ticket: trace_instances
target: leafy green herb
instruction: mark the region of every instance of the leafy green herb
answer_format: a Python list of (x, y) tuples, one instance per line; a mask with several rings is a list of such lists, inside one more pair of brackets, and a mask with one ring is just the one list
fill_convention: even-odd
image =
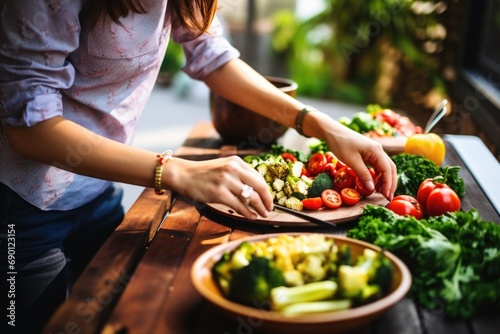
[(441, 167), (436, 165), (430, 160), (420, 156), (407, 153), (401, 153), (391, 157), (397, 167), (398, 183), (395, 195), (410, 195), (416, 197), (418, 189), (423, 180), (427, 178), (442, 177), (447, 185), (451, 187), (461, 199), (465, 194), (465, 187), (463, 179), (459, 176), (460, 166), (449, 166)]
[(433, 309), (444, 306), (446, 313), (452, 317), (466, 319), (478, 312), (482, 306), (500, 308), (500, 225), (482, 220), (477, 211), (457, 212), (420, 220), (410, 217), (402, 217), (381, 206), (367, 205), (360, 219), (358, 226), (350, 230), (347, 236), (373, 243), (395, 254), (405, 262), (412, 273), (413, 281), (410, 295), (417, 303), (426, 308)]
[(307, 162), (308, 158), (307, 154), (301, 151), (289, 149), (290, 148), (286, 148), (282, 145), (272, 144), (269, 153), (275, 155), (279, 155), (283, 153), (292, 153), (299, 161), (303, 162)]

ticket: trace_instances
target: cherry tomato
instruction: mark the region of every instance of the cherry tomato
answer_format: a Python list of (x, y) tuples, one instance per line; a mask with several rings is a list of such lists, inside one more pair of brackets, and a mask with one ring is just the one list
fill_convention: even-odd
[(353, 188), (354, 186), (355, 178), (348, 170), (349, 167), (345, 166), (337, 170), (337, 171), (333, 180), (333, 182), (335, 190), (340, 191), (344, 188), (348, 187)]
[(336, 191), (332, 189), (327, 189), (322, 192), (321, 197), (322, 200), (324, 205), (329, 208), (334, 209), (339, 208), (342, 204), (342, 199), (340, 194)]
[(355, 182), (355, 188), (359, 193), (361, 195), (365, 197), (367, 197), (374, 193), (374, 189), (370, 190), (366, 189), (363, 184), (359, 178), (360, 177), (356, 177)]
[(336, 165), (338, 161), (338, 158), (330, 151), (328, 151), (324, 153), (327, 160), (327, 163), (334, 163), (332, 164)]
[(323, 206), (323, 199), (322, 201), (321, 197), (314, 197), (312, 198), (307, 198), (303, 200), (302, 201), (303, 207), (306, 211), (307, 210), (315, 211), (319, 209)]
[(285, 152), (281, 154), (281, 155), (286, 162), (294, 162), (298, 160), (296, 156), (294, 154), (287, 152)]
[(327, 163), (325, 167), (324, 173), (325, 172), (332, 178), (334, 177), (337, 171), (336, 168), (335, 164), (331, 163)]
[(343, 162), (340, 160), (338, 160), (337, 164), (336, 168), (337, 166), (337, 169), (339, 169), (343, 167), (347, 167), (347, 165)]
[(347, 166), (347, 172), (355, 178), (357, 177), (357, 175), (355, 171), (350, 167)]
[(460, 210), (461, 204), (460, 200), (458, 196), (454, 190), (447, 186), (443, 184), (436, 184), (436, 188), (430, 192), (427, 199), (426, 206), (427, 214), (430, 216), (438, 216), (443, 214), (447, 212), (454, 212)]
[(323, 153), (317, 152), (312, 155), (307, 163), (307, 169), (309, 173), (310, 176), (315, 176), (324, 171), (327, 161), (325, 156)]
[(341, 191), (341, 197), (343, 204), (347, 205), (348, 206), (352, 206), (356, 204), (360, 201), (361, 197), (360, 193), (355, 189), (353, 188), (343, 188)]
[(302, 167), (302, 170), (301, 175), (304, 175), (308, 177), (310, 176), (308, 171), (306, 167), (304, 167), (306, 166)]
[(407, 195), (400, 195), (395, 197), (392, 201), (388, 203), (386, 207), (397, 214), (403, 216), (409, 215), (414, 217), (417, 219), (422, 219), (424, 215), (422, 208), (420, 204), (417, 199), (411, 196)]

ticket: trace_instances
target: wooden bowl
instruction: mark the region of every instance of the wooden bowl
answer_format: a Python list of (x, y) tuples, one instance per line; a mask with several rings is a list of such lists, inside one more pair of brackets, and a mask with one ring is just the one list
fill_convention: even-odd
[[(384, 297), (374, 302), (347, 310), (289, 317), (275, 311), (268, 311), (254, 308), (233, 302), (227, 299), (221, 294), (212, 277), (211, 268), (225, 252), (233, 250), (243, 241), (256, 241), (278, 236), (283, 233), (275, 233), (275, 234), (259, 235), (241, 239), (222, 244), (210, 249), (201, 255), (194, 263), (191, 270), (191, 280), (196, 290), (205, 298), (225, 313), (228, 318), (235, 322), (247, 319), (246, 323), (258, 332), (281, 333), (338, 333), (355, 330), (367, 325), (405, 297), (411, 286), (411, 274), (403, 262), (390, 252), (384, 252), (394, 266), (393, 286), (390, 292)], [(348, 244), (354, 257), (359, 256), (366, 247), (376, 251), (380, 251), (380, 247), (358, 240), (336, 235), (325, 235), (329, 238), (333, 238), (338, 245)], [(297, 235), (301, 233), (287, 233), (291, 235)]]
[[(273, 143), (285, 133), (288, 128), (285, 126), (266, 117), (257, 114), (243, 107), (228, 100), (213, 92), (210, 92), (210, 107), (211, 119), (215, 128), (221, 136), (225, 142), (237, 145), (241, 148), (260, 148), (256, 146), (268, 145)], [(298, 85), (293, 81), (285, 78), (273, 77), (267, 77), (267, 79), (282, 91), (295, 98)]]

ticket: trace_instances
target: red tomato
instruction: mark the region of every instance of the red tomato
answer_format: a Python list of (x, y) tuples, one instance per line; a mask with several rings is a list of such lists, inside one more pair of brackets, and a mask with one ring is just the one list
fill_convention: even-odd
[(423, 181), (422, 182), (419, 187), (417, 193), (417, 198), (418, 202), (425, 206), (426, 206), (427, 200), (430, 193), (436, 188), (437, 184), (438, 183), (434, 183), (432, 178), (428, 178)]
[(286, 162), (294, 162), (298, 160), (296, 156), (294, 154), (287, 152), (285, 152), (281, 154), (281, 155)]
[(343, 188), (341, 191), (341, 197), (343, 204), (347, 205), (348, 206), (352, 206), (356, 204), (360, 201), (361, 197), (360, 193), (355, 189), (351, 188)]
[(322, 200), (324, 205), (329, 208), (334, 209), (339, 208), (342, 204), (342, 199), (340, 194), (336, 191), (332, 189), (327, 189), (322, 192), (321, 197)]
[(327, 161), (325, 156), (323, 153), (317, 152), (312, 155), (307, 163), (307, 169), (309, 173), (310, 176), (315, 176), (324, 171)]
[(339, 169), (343, 167), (346, 167), (347, 165), (345, 163), (340, 160), (338, 160), (337, 165), (337, 167), (336, 165), (337, 169)]
[(368, 169), (373, 179), (374, 179), (374, 181), (377, 176), (377, 174), (373, 167), (368, 167)]
[(335, 165), (337, 164), (338, 160), (336, 156), (330, 151), (328, 151), (324, 153), (327, 160), (327, 163), (333, 163)]
[(360, 177), (356, 177), (355, 182), (355, 188), (359, 193), (361, 195), (365, 197), (367, 197), (374, 193), (374, 189), (370, 190), (366, 189), (363, 184), (359, 178)]
[(388, 203), (386, 207), (397, 214), (403, 216), (409, 215), (413, 216), (417, 219), (422, 219), (424, 215), (422, 208), (419, 202), (414, 197), (407, 195), (400, 195), (395, 197), (392, 201)]
[(443, 214), (447, 212), (454, 212), (460, 210), (461, 204), (460, 200), (458, 196), (453, 189), (447, 186), (440, 186), (444, 184), (437, 184), (435, 189), (430, 192), (427, 199), (426, 206), (427, 214), (430, 216), (438, 216)]
[(345, 166), (337, 170), (337, 171), (333, 180), (333, 182), (335, 190), (340, 191), (344, 188), (348, 187), (353, 188), (354, 186), (355, 178), (348, 170), (349, 167)]
[(303, 207), (305, 210), (309, 210), (314, 211), (319, 209), (323, 206), (323, 202), (321, 198), (322, 197), (314, 197), (312, 198), (307, 198), (303, 200), (302, 201)]
[(350, 175), (352, 175), (355, 179), (357, 176), (357, 175), (355, 171), (350, 167), (347, 166), (347, 170)]
[(336, 166), (332, 163), (327, 163), (325, 167), (324, 173), (325, 172), (332, 178), (334, 177), (337, 171), (336, 170)]
[(310, 176), (308, 171), (306, 167), (304, 167), (306, 166), (302, 167), (302, 170), (301, 175), (304, 175), (308, 177)]

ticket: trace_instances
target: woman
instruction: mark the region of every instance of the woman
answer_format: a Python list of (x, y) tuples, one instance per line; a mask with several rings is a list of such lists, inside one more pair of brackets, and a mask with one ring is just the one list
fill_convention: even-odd
[[(3, 0), (1, 13), (0, 82), (0, 217), (2, 248), (2, 271), (5, 275), (3, 295), (15, 288), (15, 297), (9, 297), (7, 306), (16, 309), (7, 321), (10, 330), (29, 322), (30, 330), (39, 328), (64, 299), (70, 283), (85, 266), (96, 251), (122, 219), (121, 195), (112, 185), (112, 180), (153, 188), (160, 194), (167, 188), (199, 202), (217, 202), (225, 204), (249, 219), (266, 216), (272, 208), (272, 200), (263, 179), (240, 159), (235, 157), (198, 162), (184, 160), (130, 146), (134, 126), (154, 85), (170, 36), (183, 46), (187, 60), (184, 71), (195, 79), (202, 80), (215, 92), (289, 127), (295, 127), (301, 134), (325, 139), (336, 155), (354, 169), (369, 190), (375, 187), (365, 164), (373, 166), (381, 176), (381, 193), (391, 200), (396, 184), (395, 166), (377, 143), (349, 130), (320, 112), (312, 112), (299, 101), (281, 92), (238, 58), (239, 54), (222, 36), (221, 27), (215, 16), (218, 1), (210, 0), (190, 1), (120, 0), (69, 1)], [(158, 121), (167, 122), (174, 112), (166, 108), (164, 118)]]

